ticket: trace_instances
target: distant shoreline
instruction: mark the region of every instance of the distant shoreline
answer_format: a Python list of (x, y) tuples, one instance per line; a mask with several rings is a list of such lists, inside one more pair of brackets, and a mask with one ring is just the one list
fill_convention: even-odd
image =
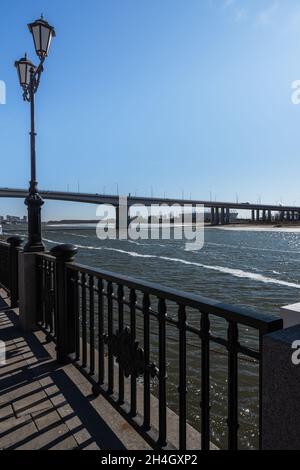
[(268, 232), (291, 232), (300, 233), (300, 224), (281, 224), (275, 225), (269, 224), (246, 224), (240, 223), (242, 224), (232, 224), (224, 226), (218, 225), (220, 226), (211, 226), (211, 228), (220, 230), (245, 231)]
[[(291, 223), (275, 224), (260, 224), (245, 222), (240, 222), (227, 225), (219, 225), (213, 226), (208, 223), (204, 223), (204, 228), (208, 229), (230, 231), (265, 232), (300, 233), (300, 223), (290, 224)], [(43, 222), (43, 228), (46, 229), (53, 230), (57, 229), (68, 230), (80, 229), (82, 230), (95, 229), (100, 220), (63, 220), (57, 221)], [(3, 231), (8, 232), (12, 232), (18, 229), (22, 231), (28, 229), (26, 224), (18, 225), (3, 225)], [(141, 224), (141, 228), (144, 229), (150, 228), (146, 222)], [(179, 227), (183, 224), (178, 223), (171, 224), (171, 228)], [(154, 223), (151, 227), (162, 227), (162, 224)], [(109, 221), (108, 224), (110, 227), (114, 227), (114, 221)], [(195, 224), (185, 224), (186, 227), (191, 226), (195, 227)], [(168, 228), (168, 225), (164, 226)]]

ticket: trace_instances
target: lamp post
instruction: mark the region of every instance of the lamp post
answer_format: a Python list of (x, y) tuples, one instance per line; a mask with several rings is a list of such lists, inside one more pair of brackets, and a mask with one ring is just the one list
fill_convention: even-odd
[(44, 70), (43, 64), (48, 54), (52, 38), (55, 37), (55, 29), (47, 23), (43, 17), (28, 25), (30, 31), (33, 37), (36, 53), (41, 61), (37, 67), (27, 59), (27, 55), (15, 63), (18, 73), (19, 81), (23, 91), (23, 99), (30, 103), (30, 111), (31, 127), (30, 136), (31, 158), (31, 176), (28, 195), (25, 200), (25, 204), (28, 209), (28, 241), (24, 248), (24, 252), (39, 252), (45, 249), (42, 239), (41, 226), (41, 208), (44, 202), (38, 191), (38, 186), (36, 174), (36, 150), (35, 141), (36, 137), (35, 122), (35, 95), (39, 86), (42, 73)]

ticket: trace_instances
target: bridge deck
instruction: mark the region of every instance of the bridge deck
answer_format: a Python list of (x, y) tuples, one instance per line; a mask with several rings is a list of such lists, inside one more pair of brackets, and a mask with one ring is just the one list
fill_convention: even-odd
[[(291, 205), (265, 204), (247, 203), (249, 202), (217, 201), (195, 200), (175, 198), (166, 198), (152, 197), (134, 196), (128, 195), (127, 200), (128, 207), (137, 204), (148, 206), (158, 204), (164, 204), (171, 205), (176, 204), (181, 206), (186, 205), (202, 205), (207, 208), (227, 208), (241, 210), (255, 210), (288, 211), (296, 211), (300, 212), (300, 207)], [(44, 199), (49, 200), (56, 200), (68, 202), (77, 202), (91, 204), (110, 204), (117, 207), (120, 203), (119, 195), (112, 195), (85, 193), (80, 193), (60, 191), (50, 191), (40, 190), (39, 192)], [(25, 198), (28, 194), (28, 189), (8, 188), (0, 188), (0, 198)]]

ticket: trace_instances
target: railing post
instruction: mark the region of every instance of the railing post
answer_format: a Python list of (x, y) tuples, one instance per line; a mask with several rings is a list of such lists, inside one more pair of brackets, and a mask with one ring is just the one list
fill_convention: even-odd
[(21, 251), (19, 258), (19, 320), (21, 328), (26, 331), (31, 331), (36, 328), (37, 320), (37, 308), (36, 269), (36, 253), (25, 253)]
[(18, 306), (19, 302), (19, 294), (18, 271), (18, 247), (22, 246), (23, 240), (20, 236), (14, 236), (7, 239), (7, 243), (10, 245), (9, 250), (9, 287), (10, 293), (11, 307), (14, 308)]
[(287, 329), (283, 329), (264, 336), (262, 346), (263, 361), (262, 378), (262, 423), (261, 430), (262, 450), (300, 450), (300, 402), (299, 398), (300, 382), (300, 324)]
[(69, 354), (76, 352), (75, 351), (75, 335), (73, 334), (75, 331), (75, 323), (76, 321), (74, 308), (72, 308), (74, 296), (69, 296), (66, 262), (72, 262), (77, 252), (77, 248), (73, 245), (67, 244), (65, 245), (59, 245), (53, 248), (50, 253), (56, 258), (55, 269), (55, 307), (57, 323), (57, 361), (60, 363), (67, 363)]

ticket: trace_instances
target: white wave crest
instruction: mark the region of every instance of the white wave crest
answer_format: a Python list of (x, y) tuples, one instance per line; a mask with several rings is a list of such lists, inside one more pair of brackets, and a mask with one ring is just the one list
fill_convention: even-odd
[[(251, 272), (244, 271), (240, 269), (235, 269), (226, 267), (210, 265), (206, 265), (201, 263), (193, 262), (185, 260), (178, 258), (174, 258), (163, 256), (151, 255), (143, 254), (132, 251), (127, 251), (119, 249), (113, 248), (76, 245), (74, 245), (78, 248), (86, 249), (91, 250), (101, 250), (112, 251), (138, 258), (159, 259), (170, 262), (179, 263), (192, 266), (198, 267), (209, 270), (215, 271), (233, 276), (239, 278), (245, 278), (250, 279), (257, 282), (262, 282), (268, 284), (274, 284), (293, 288), (300, 289), (300, 284), (295, 283), (278, 279), (276, 279), (259, 274)], [(47, 242), (53, 244), (57, 244), (59, 242), (47, 239), (43, 239)]]

